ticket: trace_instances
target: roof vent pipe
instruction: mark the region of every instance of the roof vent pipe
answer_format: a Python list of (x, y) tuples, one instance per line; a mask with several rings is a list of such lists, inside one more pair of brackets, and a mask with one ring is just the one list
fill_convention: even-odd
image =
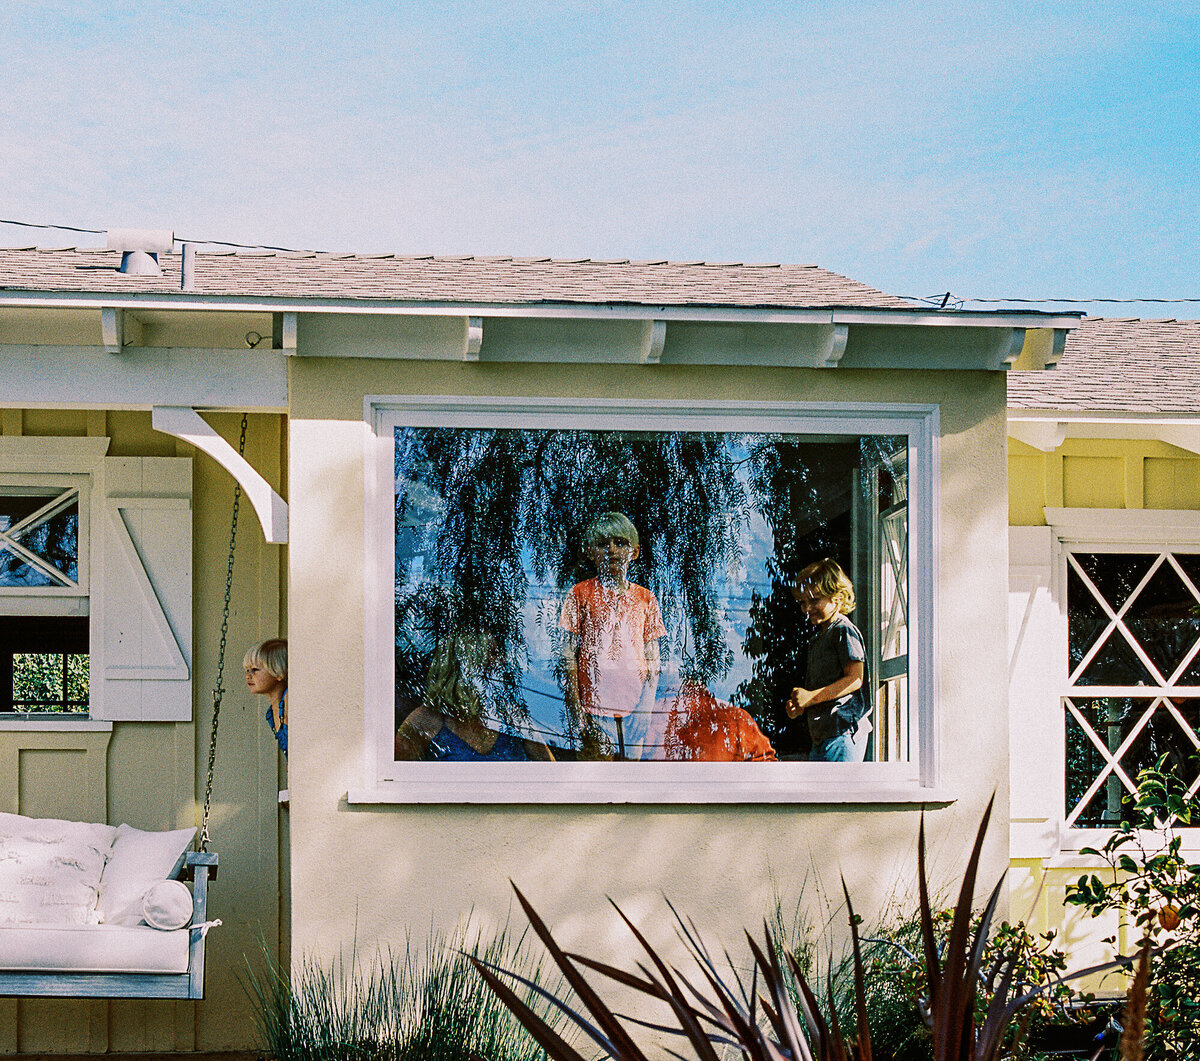
[(174, 244), (173, 232), (169, 230), (109, 229), (107, 233), (107, 249), (122, 251), (121, 272), (129, 275), (162, 276), (162, 270), (158, 260), (158, 254), (171, 252)]
[(195, 287), (196, 248), (194, 244), (182, 243), (181, 272), (181, 291), (194, 291)]

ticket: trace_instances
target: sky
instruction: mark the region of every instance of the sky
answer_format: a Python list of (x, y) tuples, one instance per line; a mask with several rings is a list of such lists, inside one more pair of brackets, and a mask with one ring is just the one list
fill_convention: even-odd
[[(399, 0), (175, 2), (168, 0), (8, 0), (0, 27), (0, 220), (85, 227), (168, 228), (180, 238), (335, 251), (814, 263), (898, 295), (963, 299), (1200, 299), (1200, 2), (1037, 0), (992, 3), (780, 0), (438, 2)], [(0, 224), (0, 246), (100, 246), (102, 236)], [(1200, 302), (1074, 305), (1107, 316), (1200, 317)]]

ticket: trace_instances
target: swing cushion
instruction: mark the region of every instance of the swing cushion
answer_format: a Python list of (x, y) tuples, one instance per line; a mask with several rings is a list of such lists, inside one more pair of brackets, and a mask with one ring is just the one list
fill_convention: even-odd
[(189, 930), (163, 931), (146, 926), (98, 925), (59, 925), (41, 927), (7, 926), (0, 930), (0, 969), (7, 971), (33, 971), (49, 973), (184, 973), (188, 972)]
[(36, 819), (0, 812), (0, 926), (39, 925), (85, 926), (97, 923), (97, 897), (106, 858), (117, 830), (109, 826), (52, 819)]
[(194, 828), (163, 832), (147, 832), (122, 823), (115, 831), (112, 853), (100, 879), (100, 894), (98, 908), (100, 922), (109, 925), (138, 926), (143, 920), (142, 900), (145, 894), (152, 886), (170, 877), (196, 833)]

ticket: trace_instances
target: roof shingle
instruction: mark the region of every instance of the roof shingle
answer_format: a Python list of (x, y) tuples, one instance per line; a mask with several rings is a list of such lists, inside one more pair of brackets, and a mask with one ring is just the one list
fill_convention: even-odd
[(1008, 405), (1013, 409), (1074, 410), (1150, 413), (1200, 413), (1200, 320), (1159, 320), (1086, 318), (1068, 336), (1063, 354), (1055, 371), (1015, 371), (1008, 374)]
[[(348, 299), (479, 304), (604, 303), (687, 306), (914, 309), (914, 303), (815, 266), (698, 262), (558, 260), (542, 258), (354, 255), (257, 252), (198, 252), (194, 287), (190, 293), (209, 296)], [(0, 291), (179, 294), (181, 255), (160, 255), (161, 278), (120, 274), (120, 251), (73, 249), (40, 250), (0, 248)]]

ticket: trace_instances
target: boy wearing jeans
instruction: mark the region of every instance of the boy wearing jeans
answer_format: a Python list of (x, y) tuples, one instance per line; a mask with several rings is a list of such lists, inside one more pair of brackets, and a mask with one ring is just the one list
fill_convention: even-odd
[(581, 733), (581, 747), (591, 756), (614, 749), (618, 758), (640, 760), (653, 712), (660, 664), (658, 639), (666, 634), (657, 600), (649, 590), (626, 580), (629, 565), (640, 553), (637, 531), (631, 521), (619, 512), (607, 512), (594, 519), (586, 531), (587, 549), (598, 575), (571, 588), (562, 608), (560, 623), (564, 636), (562, 657), (566, 679), (565, 699), (569, 721)]

